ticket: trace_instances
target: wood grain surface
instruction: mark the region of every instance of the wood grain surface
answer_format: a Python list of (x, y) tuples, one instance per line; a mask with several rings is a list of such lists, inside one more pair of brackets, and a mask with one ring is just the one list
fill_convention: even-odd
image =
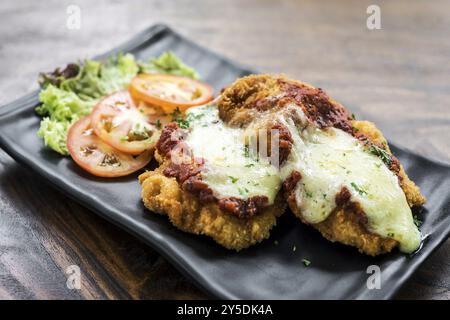
[[(184, 35), (228, 57), (263, 71), (287, 74), (323, 88), (333, 97), (354, 111), (358, 117), (374, 120), (393, 142), (441, 162), (450, 163), (450, 40), (450, 1), (439, 1), (386, 1), (293, 1), (252, 0), (190, 1), (17, 1), (3, 0), (0, 5), (0, 105), (37, 88), (36, 77), (39, 72), (100, 53), (119, 44), (147, 26), (159, 22), (166, 23)], [(26, 170), (0, 150), (0, 298), (59, 299), (109, 299), (208, 298), (149, 247), (75, 203), (47, 184), (37, 175)], [(397, 298), (429, 299), (450, 299), (450, 241), (447, 241), (420, 269), (399, 293)], [(368, 30), (366, 26), (366, 7), (375, 3), (381, 7), (382, 30)], [(69, 290), (66, 285), (66, 267), (79, 264), (82, 274), (82, 290)], [(77, 4), (81, 10), (81, 29), (69, 30), (66, 26), (68, 4)]]

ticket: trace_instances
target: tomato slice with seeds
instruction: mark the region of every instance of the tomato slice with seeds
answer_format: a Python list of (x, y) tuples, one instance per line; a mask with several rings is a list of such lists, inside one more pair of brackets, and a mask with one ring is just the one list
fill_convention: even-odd
[(95, 176), (111, 178), (114, 177), (126, 176), (144, 167), (150, 162), (152, 154), (150, 149), (137, 156), (130, 155), (120, 151), (112, 147), (108, 144), (102, 141), (99, 137), (95, 135), (94, 131), (91, 126), (91, 115), (79, 120), (71, 126), (68, 133), (67, 144), (69, 152), (74, 161), (82, 168)]
[(153, 124), (158, 128), (160, 129), (166, 124), (173, 121), (174, 114), (167, 114), (159, 107), (152, 105), (149, 104), (141, 100), (142, 101), (135, 101), (137, 105), (138, 110), (147, 118), (149, 122)]
[(205, 104), (213, 99), (213, 89), (208, 85), (199, 81), (188, 78), (178, 76), (162, 74), (138, 74), (131, 82), (129, 89), (131, 94), (134, 99), (144, 101), (152, 105), (159, 106), (168, 114), (173, 113), (178, 107), (182, 112), (190, 107)]
[(91, 115), (92, 119), (92, 127), (97, 136), (113, 147), (128, 154), (138, 155), (146, 150), (153, 149), (159, 137), (161, 124), (157, 123), (154, 116), (151, 116), (143, 110), (138, 109), (128, 91), (119, 91), (108, 96), (99, 102), (94, 109)]

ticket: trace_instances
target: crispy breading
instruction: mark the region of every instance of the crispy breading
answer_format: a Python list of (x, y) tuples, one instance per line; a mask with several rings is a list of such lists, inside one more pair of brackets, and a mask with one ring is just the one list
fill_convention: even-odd
[[(358, 213), (348, 208), (333, 211), (326, 220), (320, 223), (313, 225), (327, 239), (333, 242), (338, 242), (358, 248), (359, 251), (368, 255), (374, 256), (389, 252), (399, 244), (396, 240), (389, 238), (385, 238), (370, 232), (368, 232), (364, 224), (362, 223)], [(292, 206), (294, 209), (295, 205)]]
[[(261, 101), (268, 97), (276, 96), (281, 93), (281, 89), (278, 85), (277, 80), (279, 77), (268, 75), (250, 75), (237, 80), (223, 91), (218, 101), (219, 115), (221, 119), (231, 125), (241, 126), (253, 120), (255, 116), (254, 110), (257, 106), (258, 101)], [(268, 105), (268, 108), (272, 108), (274, 105)]]
[(196, 196), (182, 189), (176, 179), (164, 176), (162, 172), (170, 160), (163, 159), (156, 153), (156, 158), (163, 161), (162, 165), (154, 171), (145, 172), (138, 177), (142, 187), (142, 198), (145, 206), (151, 211), (168, 216), (173, 225), (186, 232), (208, 236), (226, 248), (238, 251), (260, 242), (269, 237), (270, 231), (276, 224), (276, 219), (285, 211), (286, 205), (281, 195), (276, 199), (274, 204), (253, 217), (242, 219), (222, 211), (216, 203), (201, 204)]

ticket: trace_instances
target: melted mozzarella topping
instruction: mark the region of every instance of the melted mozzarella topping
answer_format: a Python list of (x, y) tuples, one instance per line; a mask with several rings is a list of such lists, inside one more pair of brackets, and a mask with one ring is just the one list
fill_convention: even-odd
[(421, 240), (421, 235), (414, 223), (412, 213), (404, 193), (399, 184), (398, 177), (384, 164), (380, 158), (368, 152), (360, 141), (344, 131), (334, 128), (320, 129), (307, 123), (305, 117), (300, 109), (296, 106), (295, 110), (303, 120), (303, 124), (299, 126), (294, 124), (292, 119), (284, 119), (284, 123), (289, 129), (295, 142), (287, 163), (282, 169), (282, 175), (286, 177), (294, 170), (300, 171), (302, 177), (295, 190), (296, 203), (300, 209), (305, 220), (310, 223), (318, 223), (324, 221), (336, 207), (335, 200), (337, 194), (345, 187), (351, 192), (351, 200), (360, 204), (368, 220), (368, 230), (381, 236), (395, 239), (399, 242), (401, 250), (405, 252), (413, 252), (419, 247)]
[(211, 105), (207, 105), (189, 109), (187, 116), (189, 120), (191, 130), (185, 141), (196, 157), (205, 158), (205, 167), (202, 171), (202, 179), (213, 191), (215, 196), (219, 198), (234, 197), (245, 199), (254, 196), (267, 196), (271, 205), (274, 201), (275, 197), (279, 190), (282, 182), (278, 169), (270, 164), (268, 160), (261, 159), (257, 161), (251, 154), (245, 144), (246, 130), (228, 127), (219, 117), (217, 108)]
[(399, 184), (397, 176), (387, 168), (380, 158), (368, 152), (359, 140), (337, 128), (320, 129), (308, 122), (300, 108), (294, 105), (288, 107), (302, 120), (300, 124), (293, 122), (292, 117), (286, 116), (289, 112), (271, 116), (282, 123), (289, 129), (294, 141), (293, 147), (287, 161), (280, 169), (261, 158), (257, 161), (247, 152), (244, 143), (247, 129), (231, 128), (219, 119), (217, 107), (208, 105), (189, 109), (188, 116), (190, 120), (191, 130), (186, 140), (187, 145), (193, 150), (195, 156), (205, 158), (205, 168), (202, 172), (202, 178), (213, 191), (216, 197), (236, 197), (244, 199), (253, 196), (267, 196), (272, 204), (284, 180), (295, 170), (300, 172), (302, 177), (295, 190), (295, 198), (305, 220), (312, 224), (324, 221), (336, 207), (335, 200), (337, 194), (345, 187), (351, 192), (351, 200), (360, 204), (367, 217), (369, 231), (384, 237), (392, 238), (400, 242), (400, 249), (405, 252), (412, 252), (419, 247), (421, 239), (420, 233), (414, 223), (413, 218), (404, 193)]

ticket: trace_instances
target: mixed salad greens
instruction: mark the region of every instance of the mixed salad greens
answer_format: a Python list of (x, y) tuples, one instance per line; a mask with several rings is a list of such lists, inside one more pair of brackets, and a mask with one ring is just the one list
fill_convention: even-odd
[(157, 58), (146, 61), (139, 61), (131, 54), (120, 54), (113, 58), (103, 61), (87, 60), (77, 64), (70, 64), (63, 70), (58, 69), (51, 73), (41, 74), (39, 81), (42, 88), (39, 97), (42, 104), (36, 108), (37, 113), (43, 117), (38, 134), (44, 141), (45, 145), (63, 155), (68, 155), (69, 151), (67, 147), (67, 133), (70, 126), (80, 119), (90, 114), (94, 106), (98, 103), (100, 99), (114, 92), (127, 88), (131, 80), (139, 73), (154, 74), (168, 74), (196, 79), (200, 76), (196, 71), (183, 63), (176, 55), (170, 52), (165, 52)]

